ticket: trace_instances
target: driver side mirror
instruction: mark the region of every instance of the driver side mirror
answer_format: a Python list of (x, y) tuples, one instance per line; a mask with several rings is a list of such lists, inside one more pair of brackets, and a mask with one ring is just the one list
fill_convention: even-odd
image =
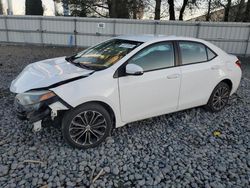
[(143, 68), (141, 66), (134, 64), (127, 64), (126, 67), (126, 74), (129, 75), (135, 75), (136, 76), (143, 75), (144, 71), (143, 73)]

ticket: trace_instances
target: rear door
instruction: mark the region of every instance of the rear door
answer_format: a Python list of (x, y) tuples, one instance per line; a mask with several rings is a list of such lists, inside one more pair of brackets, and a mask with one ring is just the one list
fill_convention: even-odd
[(221, 72), (220, 61), (218, 61), (217, 55), (210, 49), (202, 43), (189, 41), (180, 41), (179, 44), (180, 58), (182, 63), (181, 68), (182, 75), (181, 84), (179, 104), (179, 109), (185, 109), (206, 104), (209, 97), (212, 91), (216, 85), (220, 76), (224, 72)]
[(144, 69), (144, 74), (139, 76), (135, 76), (127, 75), (119, 77), (119, 83), (120, 103), (122, 120), (125, 122), (129, 122), (146, 118), (174, 111), (177, 109), (179, 91), (180, 87), (180, 67), (175, 67), (175, 53), (174, 46), (172, 42), (159, 42), (161, 43), (154, 44), (144, 48), (129, 60), (127, 63), (135, 64), (140, 66)]

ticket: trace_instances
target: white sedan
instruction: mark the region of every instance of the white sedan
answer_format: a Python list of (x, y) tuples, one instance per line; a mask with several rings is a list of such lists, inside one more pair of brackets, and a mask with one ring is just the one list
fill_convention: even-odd
[(121, 36), (106, 41), (70, 57), (62, 57), (41, 61), (28, 65), (11, 84), (10, 91), (17, 93), (15, 103), (17, 114), (22, 119), (27, 119), (34, 124), (34, 130), (39, 131), (43, 125), (47, 125), (51, 122), (59, 122), (64, 139), (73, 147), (82, 148), (95, 147), (111, 134), (112, 129), (134, 121), (204, 105), (213, 112), (221, 111), (226, 105), (230, 96), (235, 92), (239, 85), (242, 74), (239, 61), (236, 56), (228, 54), (211, 43), (199, 39), (173, 36), (146, 36)]

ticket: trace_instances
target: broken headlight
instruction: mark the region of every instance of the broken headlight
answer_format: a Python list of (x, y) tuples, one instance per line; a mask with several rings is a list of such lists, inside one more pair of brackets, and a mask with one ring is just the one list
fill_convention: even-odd
[(25, 105), (30, 105), (42, 102), (43, 101), (45, 101), (55, 96), (57, 96), (51, 91), (46, 90), (44, 91), (33, 91), (17, 94), (16, 98), (20, 104)]

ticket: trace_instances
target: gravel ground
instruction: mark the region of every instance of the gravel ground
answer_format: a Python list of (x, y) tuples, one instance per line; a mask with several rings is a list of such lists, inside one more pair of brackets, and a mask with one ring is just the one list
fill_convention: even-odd
[(250, 80), (250, 57), (239, 57), (242, 63), (243, 75), (243, 77), (249, 78)]
[[(224, 110), (218, 113), (210, 113), (201, 108), (197, 108), (132, 123), (115, 130), (113, 135), (98, 147), (86, 150), (72, 149), (64, 143), (60, 130), (48, 127), (35, 134), (31, 132), (31, 125), (27, 122), (22, 122), (17, 119), (13, 111), (13, 101), (14, 95), (9, 92), (8, 88), (12, 79), (29, 63), (42, 59), (70, 54), (77, 49), (27, 46), (0, 46), (0, 155), (0, 187), (86, 187), (137, 187), (141, 186), (170, 187), (212, 187), (216, 188), (229, 187), (248, 187), (250, 183), (250, 80), (248, 76), (250, 71), (248, 65), (248, 71), (244, 71), (244, 77), (237, 93), (231, 97), (229, 104)], [(249, 61), (244, 58), (244, 62)], [(100, 171), (100, 177), (97, 176)]]

